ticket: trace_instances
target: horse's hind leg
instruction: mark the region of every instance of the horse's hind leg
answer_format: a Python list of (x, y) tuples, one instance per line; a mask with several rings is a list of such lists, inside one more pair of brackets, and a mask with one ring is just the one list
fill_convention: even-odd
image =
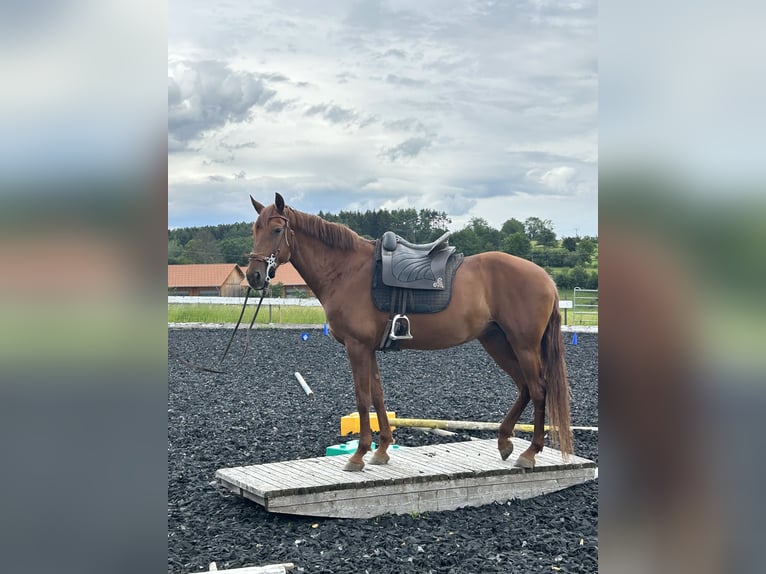
[(535, 455), (544, 448), (544, 432), (546, 389), (541, 374), (541, 359), (539, 351), (523, 350), (517, 353), (518, 360), (529, 389), (529, 394), (534, 406), (534, 425), (533, 436), (530, 447), (520, 455), (515, 465), (523, 468), (535, 468)]
[(503, 460), (507, 459), (513, 451), (513, 443), (511, 439), (514, 427), (530, 399), (529, 389), (524, 381), (523, 373), (515, 355), (503, 332), (499, 328), (491, 331), (478, 338), (480, 342), (488, 353), (498, 365), (509, 374), (519, 389), (519, 395), (501, 423), (498, 435), (498, 449)]

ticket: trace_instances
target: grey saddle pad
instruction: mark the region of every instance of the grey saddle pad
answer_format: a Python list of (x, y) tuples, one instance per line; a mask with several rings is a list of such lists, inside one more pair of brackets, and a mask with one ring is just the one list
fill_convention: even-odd
[[(381, 241), (377, 240), (375, 251), (375, 266), (372, 281), (372, 293), (373, 301), (377, 309), (388, 313), (400, 311), (391, 307), (394, 296), (394, 290), (406, 293), (407, 306), (406, 313), (435, 313), (443, 310), (450, 304), (454, 275), (464, 259), (463, 253), (454, 253), (454, 248), (448, 251), (445, 271), (443, 275), (443, 288), (416, 289), (410, 288), (396, 288), (386, 285), (383, 280), (383, 267)], [(425, 271), (412, 271), (416, 273), (425, 273)], [(436, 279), (429, 279), (431, 285)]]

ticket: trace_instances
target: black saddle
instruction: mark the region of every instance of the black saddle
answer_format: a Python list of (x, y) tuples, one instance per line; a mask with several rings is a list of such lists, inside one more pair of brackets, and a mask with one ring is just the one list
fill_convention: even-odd
[(431, 243), (419, 245), (410, 242), (388, 230), (381, 238), (382, 281), (387, 286), (414, 289), (439, 290), (445, 289), (445, 277), (447, 261), (455, 250), (455, 246), (449, 246), (448, 239), (452, 232), (447, 232)]

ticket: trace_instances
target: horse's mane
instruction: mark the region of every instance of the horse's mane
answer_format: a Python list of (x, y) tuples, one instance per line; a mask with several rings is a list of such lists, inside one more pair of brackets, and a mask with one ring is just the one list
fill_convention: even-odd
[(294, 217), (294, 227), (332, 247), (344, 250), (354, 250), (357, 240), (368, 242), (347, 226), (336, 223), (328, 222), (317, 216), (299, 211), (293, 208), (289, 208)]

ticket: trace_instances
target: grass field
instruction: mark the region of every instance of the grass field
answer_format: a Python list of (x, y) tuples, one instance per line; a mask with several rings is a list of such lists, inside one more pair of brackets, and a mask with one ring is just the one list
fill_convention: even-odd
[[(206, 323), (236, 323), (242, 307), (234, 305), (192, 304), (168, 304), (168, 322), (181, 323), (199, 322)], [(313, 324), (322, 325), (326, 322), (324, 311), (321, 307), (278, 306), (270, 307), (264, 305), (259, 312), (257, 323)], [(257, 304), (249, 303), (242, 320), (245, 323), (250, 323)]]

